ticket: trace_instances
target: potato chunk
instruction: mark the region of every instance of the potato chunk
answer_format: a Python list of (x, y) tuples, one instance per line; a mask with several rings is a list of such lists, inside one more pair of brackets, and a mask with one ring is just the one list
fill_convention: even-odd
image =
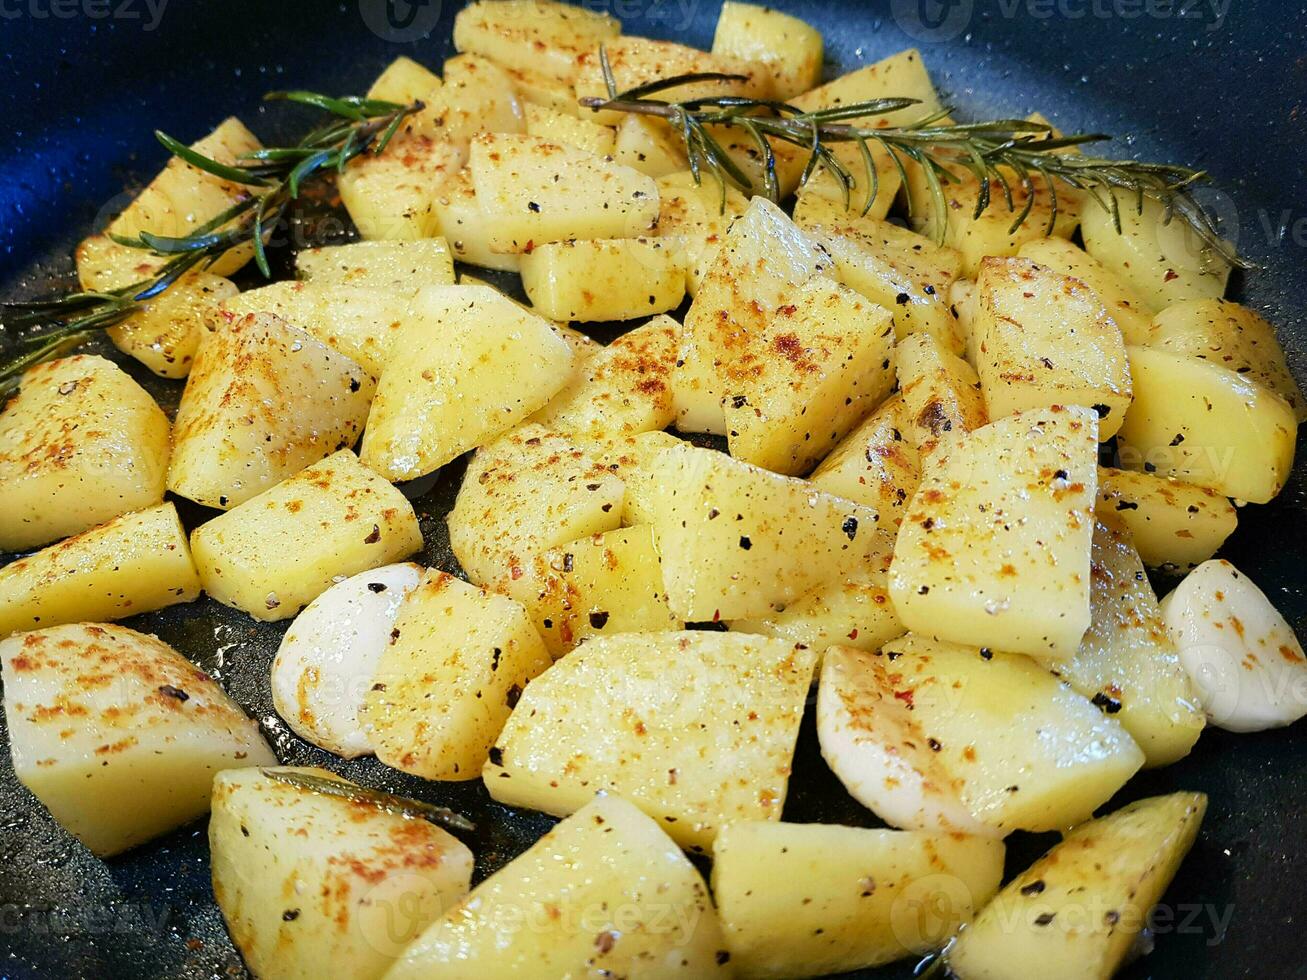
[(544, 405), (566, 383), (574, 355), (547, 322), (489, 287), (460, 285), (429, 287), (412, 300), (411, 319), (395, 341), (405, 356), (392, 359), (384, 370), (370, 412), (360, 454), (364, 462), (391, 480), (411, 479), (430, 473), (472, 448), (488, 442)]
[(1113, 975), (1128, 957), (1141, 932), (1146, 928), (1151, 907), (1159, 900), (1195, 840), (1208, 803), (1204, 794), (1184, 792), (1142, 800), (1074, 829), (1038, 861), (1011, 881), (962, 933), (946, 955), (949, 969), (962, 980), (1004, 980), (1034, 976), (1054, 976), (1068, 980), (1095, 980)]
[[(819, 689), (818, 730), (824, 757), (853, 794), (890, 823), (925, 829), (977, 831), (973, 823), (989, 828), (987, 835), (1003, 836), (1015, 830), (1044, 831), (1064, 828), (1085, 819), (1124, 785), (1144, 762), (1144, 755), (1118, 720), (1101, 713), (1092, 703), (1028, 658), (936, 641), (912, 633), (885, 645), (879, 655), (829, 649), (821, 685), (832, 684), (830, 693)], [(842, 653), (843, 678), (836, 671), (835, 650)], [(928, 804), (932, 797), (942, 797), (946, 805), (937, 809)], [(956, 819), (957, 803), (971, 819)]]
[(794, 222), (823, 245), (835, 261), (835, 277), (874, 302), (891, 311), (899, 340), (915, 332), (929, 332), (949, 353), (960, 354), (964, 348), (962, 336), (948, 304), (949, 289), (961, 269), (961, 254), (894, 224), (847, 212), (842, 203), (816, 194), (804, 194), (794, 209)]
[(882, 526), (891, 531), (897, 531), (904, 512), (920, 481), (920, 459), (914, 446), (905, 438), (904, 403), (902, 396), (897, 394), (887, 400), (867, 419), (835, 447), (810, 476), (810, 482), (823, 491), (876, 509)]
[(552, 829), (523, 854), (477, 887), (468, 899), (426, 930), (407, 950), (388, 976), (389, 980), (425, 980), (436, 975), (453, 980), (483, 980), (490, 977), (628, 976), (661, 980), (676, 977), (711, 978), (732, 976), (715, 909), (699, 873), (655, 822), (618, 796), (600, 796)]
[(1104, 442), (1118, 431), (1131, 400), (1131, 378), (1122, 334), (1097, 294), (1083, 283), (1020, 258), (985, 258), (977, 280), (977, 303), (973, 328), (978, 341), (977, 367), (990, 420), (1027, 410), (1055, 405), (1091, 405), (1099, 415), (1098, 436)]
[(474, 54), (461, 54), (444, 63), (444, 85), (429, 97), (427, 109), (417, 118), (415, 129), (456, 149), (460, 166), (465, 162), (471, 138), (483, 132), (521, 133), (525, 130), (524, 114), (512, 81), (504, 69), (492, 61)]
[(22, 376), (20, 393), (0, 413), (0, 552), (26, 550), (88, 529), (124, 513), (149, 507), (162, 501), (170, 451), (170, 429), (167, 417), (148, 394), (114, 363), (95, 355), (77, 355), (33, 366)]
[(374, 391), (374, 381), (357, 363), (274, 315), (258, 314), (237, 319), (205, 337), (177, 411), (173, 454), (168, 473), (168, 490), (205, 505), (225, 509), (242, 503), (312, 463), (356, 444)]
[(1274, 327), (1254, 311), (1231, 301), (1216, 298), (1184, 301), (1171, 305), (1154, 317), (1148, 345), (1175, 354), (1209, 361), (1258, 383), (1281, 396), (1294, 411), (1299, 423), (1307, 419), (1307, 403), (1300, 388), (1290, 372)]
[(725, 434), (722, 401), (732, 394), (733, 386), (757, 366), (765, 351), (764, 340), (774, 321), (785, 322), (781, 310), (792, 303), (800, 285), (829, 269), (828, 257), (772, 203), (761, 196), (751, 201), (746, 212), (731, 227), (685, 318), (681, 358), (672, 380), (679, 430)]
[(453, 143), (421, 133), (404, 131), (396, 135), (381, 154), (366, 153), (355, 157), (336, 180), (342, 203), (364, 239), (408, 240), (432, 237), (440, 231), (434, 208), (434, 200), (443, 187), (463, 166), (466, 151)]
[(441, 78), (426, 67), (407, 57), (401, 56), (394, 59), (374, 81), (367, 91), (367, 98), (404, 104), (420, 100), (424, 101), (443, 84)]
[(632, 114), (623, 119), (617, 128), (612, 155), (617, 163), (627, 166), (656, 179), (687, 170), (688, 160), (682, 146), (671, 133), (670, 129), (660, 121)]
[(1170, 572), (1184, 572), (1211, 557), (1236, 528), (1237, 511), (1227, 498), (1214, 491), (1143, 472), (1100, 467), (1096, 511), (1100, 518), (1119, 521), (1128, 531), (1146, 566)]
[(652, 179), (632, 169), (575, 148), (527, 135), (482, 133), (472, 140), (469, 165), (476, 198), (487, 227), (489, 247), (492, 251), (522, 253), (544, 244), (579, 239), (634, 238), (650, 230), (658, 216), (658, 190)]
[(807, 482), (774, 474), (714, 451), (684, 444), (667, 449), (657, 457), (652, 522), (672, 610), (690, 622), (760, 617), (819, 585), (847, 580), (855, 571), (883, 568), (894, 542), (890, 533), (878, 526), (878, 515), (870, 508), (818, 491)]
[(678, 308), (685, 294), (685, 274), (675, 245), (656, 238), (561, 242), (537, 246), (521, 258), (522, 287), (539, 314), (553, 320), (586, 322), (632, 320)]
[(875, 966), (942, 947), (997, 892), (1003, 871), (1004, 845), (998, 841), (958, 835), (826, 825), (742, 821), (725, 826), (714, 842), (712, 887), (734, 966), (744, 976), (763, 978), (813, 977)]
[(491, 230), (482, 213), (472, 181), (470, 170), (466, 166), (442, 186), (433, 203), (433, 212), (437, 230), (446, 237), (458, 261), (485, 268), (516, 272), (520, 269), (520, 255), (494, 252), (490, 247)]
[(901, 526), (890, 571), (890, 590), (899, 616), (908, 628), (944, 640), (974, 644), (1056, 660), (1074, 655), (1090, 622), (1090, 556), (1096, 486), (1097, 416), (1090, 408), (1057, 407), (1027, 411), (995, 421), (964, 438), (940, 465), (926, 472)]
[(1144, 752), (1147, 767), (1165, 766), (1186, 756), (1202, 732), (1205, 722), (1196, 694), (1167, 629), (1155, 595), (1127, 532), (1099, 521), (1094, 533), (1091, 572), (1091, 625), (1074, 657), (1057, 665), (1057, 675), (1109, 715), (1115, 716)]
[(124, 515), (0, 568), (0, 638), (17, 631), (77, 622), (114, 620), (196, 599), (200, 592), (200, 582), (175, 505), (170, 501), (148, 509)]
[[(616, 791), (655, 818), (680, 845), (706, 852), (720, 826), (736, 819), (780, 820), (794, 746), (814, 664), (813, 651), (781, 640), (736, 634), (690, 631), (593, 638), (555, 664), (528, 687), (500, 737), (483, 774), (490, 794), (501, 802), (563, 815), (579, 809), (599, 790)], [(679, 678), (677, 685), (667, 685), (667, 676)]]
[(550, 0), (479, 0), (459, 11), (454, 23), (453, 40), (458, 51), (476, 53), (508, 66), (530, 65), (536, 70), (563, 81), (570, 81), (575, 77), (579, 58), (602, 42), (617, 37), (621, 31), (620, 22), (608, 14)]
[(551, 142), (568, 145), (587, 151), (601, 157), (613, 155), (616, 134), (612, 127), (600, 125), (579, 117), (575, 114), (528, 103), (524, 108), (523, 113), (526, 134)]
[(988, 419), (977, 373), (968, 362), (950, 352), (930, 334), (913, 334), (904, 339), (896, 348), (897, 370), (900, 391), (903, 399), (903, 432), (918, 454), (923, 466), (944, 457), (969, 433), (986, 424)]
[(191, 542), (204, 590), (219, 601), (267, 622), (290, 618), (330, 586), (337, 578), (394, 562), (421, 549), (422, 539), (411, 503), (395, 488), (361, 464), (347, 449), (328, 457), (194, 530)]
[(1022, 245), (1018, 255), (1065, 276), (1080, 280), (1096, 294), (1120, 329), (1127, 344), (1147, 344), (1151, 331), (1150, 304), (1131, 284), (1074, 244), (1062, 238), (1051, 237), (1033, 240)]
[(1121, 428), (1118, 443), (1123, 468), (1145, 471), (1206, 487), (1233, 498), (1258, 503), (1268, 502), (1280, 492), (1292, 468), (1298, 423), (1291, 406), (1279, 395), (1238, 373), (1200, 359), (1183, 357), (1150, 347), (1128, 348), (1135, 398)]
[(906, 632), (894, 611), (883, 571), (860, 575), (856, 580), (821, 585), (787, 604), (759, 617), (733, 620), (729, 624), (731, 630), (781, 638), (810, 647), (820, 654), (834, 644), (865, 650), (875, 650)]
[(671, 612), (666, 599), (660, 561), (649, 526), (619, 529), (571, 541), (535, 556), (527, 565), (521, 578), (510, 580), (504, 588), (524, 605), (553, 657), (558, 658), (591, 637), (627, 633), (653, 633), (684, 629), (684, 623)]
[(574, 443), (535, 424), (521, 427), (478, 450), (468, 467), (455, 504), (448, 516), (451, 550), (472, 582), (502, 590), (508, 582), (523, 575), (534, 555), (583, 536), (611, 531), (620, 526), (624, 491), (623, 480)]
[(410, 296), (426, 286), (454, 284), (455, 277), (452, 253), (446, 239), (438, 237), (414, 241), (366, 241), (300, 250), (295, 255), (296, 270), (299, 278), (309, 281), (315, 290), (331, 284), (362, 289), (379, 289)]
[(214, 894), (234, 942), (253, 974), (264, 977), (348, 976), (360, 980), (379, 980), (410, 941), (465, 896), (470, 886), (474, 857), (465, 845), (432, 823), (281, 781), (277, 776), (315, 778), (351, 785), (323, 768), (288, 767), (264, 771), (252, 768), (223, 772), (215, 781), (209, 834)]
[(118, 625), (61, 625), (15, 636), (0, 644), (5, 694), (4, 705), (15, 774), (65, 829), (100, 857), (119, 853), (199, 817), (208, 811), (214, 772), (227, 768), (277, 763), (257, 727), (211, 678), (158, 639)]
[(428, 570), (419, 586), (406, 597), (375, 672), (360, 715), (379, 760), (395, 768), (434, 780), (476, 779), (495, 740), (527, 684), (550, 664), (550, 657), (523, 607), (513, 600), (469, 585), (443, 572)]
[(655, 234), (675, 241), (685, 269), (687, 293), (693, 297), (712, 266), (732, 223), (744, 213), (750, 202), (732, 185), (725, 188), (725, 204), (723, 208), (721, 186), (711, 179), (696, 183), (691, 172), (681, 171), (662, 177), (657, 181), (660, 205)]
[(760, 63), (766, 68), (771, 80), (771, 97), (782, 100), (790, 99), (815, 87), (820, 80), (823, 60), (823, 41), (820, 32), (799, 18), (759, 5), (728, 0), (723, 5), (717, 22), (712, 48), (713, 53)]

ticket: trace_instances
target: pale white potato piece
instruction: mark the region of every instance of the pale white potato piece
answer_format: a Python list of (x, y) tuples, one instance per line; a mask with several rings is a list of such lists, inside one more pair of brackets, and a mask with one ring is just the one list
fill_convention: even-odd
[(1091, 564), (1091, 625), (1074, 657), (1057, 664), (1056, 674), (1107, 714), (1116, 718), (1143, 750), (1148, 768), (1168, 765), (1186, 756), (1202, 732), (1205, 721), (1197, 696), (1165, 625), (1157, 600), (1128, 534), (1118, 525), (1100, 520), (1095, 528)]
[(428, 821), (391, 812), (373, 803), (352, 801), (280, 781), (275, 774), (322, 779), (352, 785), (325, 770), (306, 766), (266, 770), (251, 768), (221, 773), (215, 781), (209, 835), (214, 894), (234, 942), (255, 976), (307, 980), (329, 976), (379, 980), (409, 942), (468, 893), (473, 865), (473, 854), (463, 843)]
[(533, 557), (553, 547), (584, 536), (617, 529), (621, 524), (625, 489), (622, 479), (572, 441), (535, 424), (523, 426), (478, 450), (469, 463), (454, 506), (447, 517), (451, 550), (472, 582), (502, 591), (514, 578), (521, 578)]
[(685, 295), (685, 274), (675, 245), (656, 238), (571, 241), (540, 245), (521, 257), (520, 269), (524, 291), (539, 314), (553, 320), (586, 322), (631, 320), (676, 309)]
[(689, 622), (759, 617), (821, 585), (846, 581), (856, 572), (883, 568), (893, 547), (892, 533), (880, 527), (877, 513), (869, 507), (823, 493), (804, 481), (768, 472), (714, 451), (684, 444), (667, 449), (656, 459), (651, 520), (672, 610)]
[(1237, 510), (1228, 498), (1212, 490), (1143, 472), (1099, 467), (1097, 512), (1101, 519), (1117, 520), (1130, 532), (1133, 542), (1145, 564), (1163, 570), (1185, 572), (1211, 557), (1236, 528)]
[(1034, 864), (1011, 881), (961, 934), (946, 955), (949, 971), (963, 980), (1010, 980), (1040, 976), (1071, 980), (1099, 980), (1110, 977), (1125, 963), (1147, 924), (1152, 906), (1159, 901), (1195, 839), (1207, 807), (1206, 795), (1184, 792), (1142, 800), (1076, 828)]
[(1090, 556), (1097, 474), (1097, 415), (1091, 408), (1054, 406), (1005, 417), (962, 438), (940, 465), (926, 472), (899, 529), (889, 581), (896, 610), (907, 628), (936, 638), (1057, 660), (1074, 655), (1090, 622)]
[(1307, 714), (1307, 658), (1291, 626), (1256, 585), (1226, 560), (1209, 560), (1196, 567), (1161, 603), (1162, 616), (1212, 725), (1234, 732), (1252, 732), (1289, 725)]
[(0, 568), (0, 638), (18, 631), (78, 622), (114, 620), (198, 599), (201, 584), (175, 505), (170, 501), (138, 512), (126, 514)]
[(1001, 841), (951, 834), (857, 828), (834, 825), (740, 821), (725, 826), (714, 841), (712, 887), (734, 968), (743, 976), (792, 980), (875, 966), (942, 947), (995, 894), (1001, 881), (1005, 848)]
[(465, 164), (466, 150), (450, 142), (417, 132), (403, 130), (393, 138), (382, 154), (367, 153), (356, 156), (336, 179), (341, 201), (363, 238), (371, 240), (413, 240), (431, 237), (441, 232), (434, 207), (434, 200), (444, 186)]
[(1118, 198), (1121, 229), (1118, 233), (1110, 212), (1091, 199), (1084, 202), (1080, 225), (1086, 251), (1105, 268), (1128, 283), (1147, 305), (1147, 312), (1155, 313), (1175, 303), (1190, 299), (1222, 297), (1231, 269), (1228, 263), (1197, 237), (1185, 221), (1177, 218), (1165, 223), (1165, 206), (1151, 198), (1145, 199), (1141, 213), (1134, 195), (1127, 192)]
[(333, 285), (386, 290), (399, 294), (412, 295), (427, 285), (447, 285), (456, 282), (450, 245), (441, 236), (417, 241), (364, 241), (300, 250), (294, 255), (298, 278), (311, 282), (314, 288)]
[(918, 454), (923, 468), (944, 457), (970, 432), (986, 424), (988, 418), (978, 376), (971, 364), (951, 352), (932, 335), (922, 333), (908, 335), (896, 347), (897, 374), (903, 402), (903, 432)]
[(1284, 486), (1293, 465), (1298, 422), (1292, 408), (1281, 396), (1236, 372), (1201, 359), (1184, 357), (1151, 347), (1132, 347), (1128, 349), (1135, 398), (1119, 432), (1118, 448), (1123, 468), (1144, 471), (1206, 487), (1239, 500), (1262, 504), (1274, 498)]
[(1099, 415), (1098, 438), (1104, 442), (1116, 433), (1131, 402), (1131, 376), (1121, 332), (1097, 294), (1085, 284), (1021, 258), (984, 258), (976, 283), (975, 317), (972, 326), (977, 342), (977, 368), (990, 420), (1030, 409), (1058, 405), (1092, 406)]
[(365, 463), (392, 481), (413, 479), (436, 470), (468, 450), (492, 440), (544, 405), (566, 382), (574, 355), (547, 322), (485, 285), (431, 286), (415, 297), (410, 308), (410, 320), (393, 342), (405, 355), (388, 362), (377, 387), (359, 454)]
[(290, 618), (340, 578), (388, 564), (417, 552), (423, 544), (413, 507), (400, 491), (361, 464), (353, 453), (343, 449), (192, 531), (191, 545), (204, 590), (220, 602), (246, 612), (257, 620), (274, 621)]
[(444, 572), (428, 570), (419, 585), (405, 599), (365, 695), (360, 716), (378, 758), (389, 766), (433, 780), (477, 779), (492, 745), (528, 683), (552, 662), (525, 609), (516, 601), (470, 585)]
[(920, 458), (914, 446), (905, 436), (905, 404), (901, 394), (896, 394), (888, 399), (856, 429), (843, 439), (809, 476), (810, 482), (821, 490), (877, 509), (882, 527), (896, 532), (904, 512), (920, 482)]
[(478, 886), (466, 900), (427, 929), (407, 950), (387, 976), (388, 980), (425, 980), (437, 976), (451, 980), (474, 980), (549, 977), (711, 978), (732, 976), (720, 927), (707, 887), (694, 867), (655, 822), (619, 796), (599, 796), (553, 828), (522, 855)]
[(621, 22), (608, 14), (553, 0), (478, 0), (459, 12), (454, 22), (453, 41), (457, 50), (477, 53), (508, 66), (531, 65), (534, 70), (563, 81), (571, 81), (575, 76), (579, 58), (600, 43), (617, 37), (621, 31)]
[(771, 77), (771, 97), (782, 100), (790, 99), (814, 88), (820, 80), (823, 60), (823, 41), (820, 32), (799, 18), (759, 5), (728, 0), (723, 4), (716, 26), (712, 47), (712, 53), (762, 63)]
[(360, 712), (405, 596), (416, 587), (422, 575), (422, 567), (414, 563), (399, 563), (366, 571), (337, 582), (311, 602), (296, 618), (283, 638), (271, 668), (271, 691), (276, 711), (301, 738), (347, 759), (371, 754), (374, 750)]
[(710, 177), (696, 183), (693, 174), (683, 169), (658, 178), (659, 212), (654, 234), (675, 241), (685, 271), (687, 294), (695, 296), (701, 283), (713, 265), (731, 224), (746, 211), (750, 201), (733, 186), (729, 185), (724, 190), (725, 205), (721, 185)]
[(795, 742), (814, 666), (814, 651), (782, 640), (728, 633), (689, 631), (595, 637), (557, 662), (529, 685), (491, 752), (484, 773), (485, 786), (497, 801), (562, 815), (578, 810), (601, 789), (619, 793), (650, 815), (683, 847), (706, 852), (720, 826), (737, 819), (780, 820)]
[(1019, 256), (1066, 276), (1080, 280), (1095, 293), (1104, 305), (1128, 344), (1146, 344), (1152, 330), (1149, 303), (1129, 282), (1105, 266), (1079, 247), (1063, 238), (1049, 237), (1026, 242), (1019, 251)]
[(258, 728), (209, 676), (156, 638), (116, 625), (69, 624), (22, 634), (0, 642), (0, 667), (3, 671), (5, 713), (15, 774), (64, 828), (100, 857), (119, 853), (203, 815), (208, 810), (214, 773), (220, 769), (277, 763)]
[(632, 238), (649, 232), (658, 216), (659, 200), (655, 181), (639, 172), (577, 148), (526, 135), (495, 133), (476, 136), (470, 146), (469, 168), (476, 199), (487, 228), (488, 245), (492, 251), (522, 253), (542, 244), (579, 239)]
[(161, 503), (171, 447), (169, 420), (148, 393), (112, 362), (94, 355), (77, 355), (37, 365), (22, 374), (20, 393), (0, 409), (0, 552), (26, 550), (81, 532), (121, 515)]
[(226, 509), (242, 503), (311, 464), (356, 443), (361, 432), (376, 383), (356, 362), (275, 315), (262, 313), (240, 317), (204, 337), (178, 408), (167, 485), (172, 492), (210, 507)]

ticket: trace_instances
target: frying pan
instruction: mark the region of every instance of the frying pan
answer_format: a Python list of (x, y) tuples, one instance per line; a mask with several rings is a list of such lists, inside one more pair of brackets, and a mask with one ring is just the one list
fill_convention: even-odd
[[(1130, 135), (1115, 151), (1209, 168), (1219, 189), (1205, 198), (1260, 271), (1236, 277), (1232, 294), (1278, 323), (1296, 375), (1307, 379), (1307, 176), (1301, 163), (1307, 128), (1307, 9), (1285, 0), (787, 0), (776, 4), (814, 23), (827, 39), (828, 77), (917, 45), (945, 97), (963, 118), (1023, 115), (1038, 108), (1060, 127)], [(459, 2), (233, 0), (0, 0), (0, 95), (6, 138), (0, 141), (0, 298), (26, 297), (72, 285), (70, 251), (123, 189), (150, 177), (165, 159), (151, 132), (158, 127), (189, 142), (235, 113), (266, 140), (295, 138), (308, 120), (293, 107), (263, 108), (261, 94), (284, 86), (358, 94), (390, 59), (404, 53), (433, 65), (452, 53), (448, 35)], [(212, 896), (203, 821), (106, 863), (95, 859), (60, 830), (14, 778), (7, 750), (0, 752), (0, 978), (244, 976)], [(1284, 732), (1236, 736), (1209, 729), (1189, 759), (1135, 779), (1110, 806), (1179, 788), (1206, 791), (1212, 802), (1200, 839), (1167, 894), (1153, 928), (1154, 951), (1126, 970), (1129, 977), (1307, 976), (1295, 931), (1307, 897), (1307, 845), (1296, 821), (1307, 809), (1307, 760), (1301, 727)], [(234, 698), (261, 720), (284, 763), (324, 765), (360, 782), (459, 808), (476, 820), (477, 881), (514, 858), (554, 822), (547, 817), (490, 802), (479, 783), (435, 785), (388, 770), (374, 761), (343, 762), (297, 740), (274, 715), (268, 689), (268, 667), (283, 630), (204, 600), (126, 621), (165, 640), (215, 674)], [(1223, 553), (1256, 580), (1301, 632), (1307, 620), (1304, 464), (1275, 503), (1248, 511)], [(811, 716), (800, 738), (784, 819), (877, 826), (875, 818), (851, 799), (821, 762)], [(709, 46), (719, 0), (604, 0), (630, 32)], [(462, 475), (457, 463), (413, 489), (427, 546), (421, 561), (456, 571), (443, 521)], [(1009, 841), (1009, 874), (1025, 866), (1056, 837), (1019, 834)], [(180, 391), (100, 344), (172, 411)], [(909, 977), (910, 961), (860, 976)], [(196, 506), (182, 505), (188, 526), (211, 516)], [(333, 229), (308, 217), (306, 232), (330, 239)]]

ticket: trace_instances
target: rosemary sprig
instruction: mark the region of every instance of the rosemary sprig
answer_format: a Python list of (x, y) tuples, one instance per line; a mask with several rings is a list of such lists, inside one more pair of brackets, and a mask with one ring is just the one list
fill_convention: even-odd
[[(1188, 224), (1204, 243), (1233, 266), (1250, 267), (1220, 235), (1215, 223), (1193, 196), (1192, 187), (1208, 178), (1205, 172), (1183, 166), (1056, 152), (1111, 138), (1093, 132), (1056, 137), (1049, 125), (1031, 121), (1006, 119), (960, 124), (941, 122), (952, 111), (946, 108), (908, 125), (875, 128), (853, 122), (902, 110), (921, 101), (908, 98), (886, 98), (806, 112), (786, 102), (730, 96), (705, 97), (674, 103), (653, 96), (692, 83), (745, 80), (742, 76), (717, 73), (692, 73), (659, 80), (619, 93), (606, 52), (601, 48), (600, 59), (609, 97), (586, 96), (579, 101), (587, 108), (647, 115), (665, 119), (680, 136), (697, 183), (708, 170), (720, 181), (724, 206), (727, 181), (750, 193), (754, 182), (731, 159), (711, 131), (715, 126), (741, 129), (757, 147), (762, 160), (764, 190), (774, 202), (780, 197), (773, 140), (804, 148), (809, 155), (800, 183), (806, 182), (820, 165), (842, 186), (846, 207), (859, 178), (831, 150), (836, 144), (856, 143), (868, 188), (863, 215), (876, 197), (880, 179), (871, 148), (880, 148), (897, 169), (907, 192), (907, 163), (919, 165), (938, 214), (947, 216), (943, 186), (969, 172), (979, 182), (975, 216), (979, 217), (1000, 193), (1013, 217), (1012, 232), (1029, 219), (1036, 193), (1036, 178), (1042, 177), (1049, 190), (1050, 209), (1046, 233), (1051, 233), (1059, 212), (1058, 183), (1082, 190), (1111, 214), (1118, 233), (1121, 229), (1121, 194), (1139, 210), (1150, 197), (1164, 206), (1166, 223), (1176, 216)], [(1014, 185), (1022, 189), (1025, 202), (1017, 203)], [(943, 220), (936, 231), (943, 238)]]
[(309, 133), (295, 146), (260, 149), (231, 165), (211, 159), (162, 132), (155, 132), (161, 144), (184, 162), (223, 179), (249, 187), (252, 194), (182, 237), (161, 236), (143, 230), (137, 237), (109, 236), (119, 244), (148, 251), (164, 260), (153, 274), (139, 282), (104, 292), (74, 292), (49, 299), (6, 304), (0, 310), (0, 324), (8, 330), (25, 332), (0, 359), (0, 399), (14, 392), (23, 372), (33, 365), (68, 352), (100, 330), (117, 325), (194, 269), (207, 267), (232, 248), (248, 243), (253, 247), (255, 263), (264, 276), (272, 276), (266, 252), (266, 237), (309, 182), (339, 173), (350, 160), (366, 152), (381, 153), (407, 117), (423, 109), (421, 102), (408, 105), (355, 97), (335, 98), (307, 91), (273, 92), (264, 98), (315, 107), (336, 117)]
[(372, 806), (389, 813), (416, 819), (425, 819), (449, 829), (467, 832), (475, 830), (475, 824), (466, 817), (450, 809), (350, 783), (328, 779), (308, 773), (277, 769), (261, 768), (259, 773), (266, 777), (301, 789)]

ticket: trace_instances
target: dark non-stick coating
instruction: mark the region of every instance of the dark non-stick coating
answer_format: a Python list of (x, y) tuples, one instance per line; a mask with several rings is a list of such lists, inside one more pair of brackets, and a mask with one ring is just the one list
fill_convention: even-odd
[[(827, 37), (828, 77), (916, 44), (945, 96), (963, 117), (1015, 116), (1039, 109), (1061, 127), (1133, 135), (1119, 151), (1208, 167), (1221, 190), (1206, 197), (1261, 271), (1237, 277), (1234, 294), (1278, 323), (1297, 376), (1307, 378), (1307, 182), (1301, 156), (1307, 129), (1307, 10), (1296, 0), (882, 0), (867, 3), (791, 0), (778, 5), (814, 22)], [(258, 96), (271, 89), (302, 86), (341, 94), (359, 92), (392, 57), (406, 53), (434, 66), (451, 52), (449, 30), (457, 2), (394, 3), (360, 0), (324, 3), (248, 0), (0, 0), (0, 245), (0, 296), (15, 299), (69, 284), (71, 247), (99, 218), (103, 204), (156, 171), (165, 155), (150, 135), (156, 127), (192, 141), (228, 114), (238, 114), (265, 140), (291, 138), (306, 122), (291, 109), (264, 110)], [(69, 839), (15, 779), (6, 752), (0, 754), (0, 977), (218, 977), (244, 974), (212, 898), (203, 822), (108, 862), (97, 861)], [(1135, 779), (1116, 802), (1175, 789), (1204, 790), (1212, 802), (1201, 836), (1154, 921), (1155, 951), (1127, 971), (1133, 977), (1302, 977), (1304, 959), (1296, 934), (1307, 894), (1307, 847), (1297, 821), (1307, 809), (1307, 758), (1300, 729), (1242, 737), (1209, 730), (1188, 760)], [(214, 673), (234, 698), (262, 720), (283, 761), (324, 765), (362, 782), (462, 808), (477, 819), (478, 880), (519, 853), (553, 822), (491, 803), (478, 784), (434, 784), (397, 774), (370, 760), (346, 764), (298, 741), (273, 714), (266, 675), (283, 627), (260, 625), (207, 599), (127, 622), (159, 636)], [(1307, 618), (1303, 469), (1300, 465), (1282, 496), (1269, 507), (1248, 509), (1224, 553), (1257, 581), (1297, 626)], [(800, 739), (785, 819), (876, 826), (876, 820), (848, 797), (821, 761), (810, 717)], [(629, 31), (709, 46), (718, 0), (608, 0)], [(462, 471), (454, 464), (417, 501), (429, 564), (454, 569), (443, 521)], [(1017, 835), (1009, 841), (1009, 871), (1019, 869), (1050, 843), (1050, 836)], [(127, 362), (126, 367), (171, 409), (179, 390)], [(866, 976), (909, 977), (910, 962)], [(188, 524), (205, 518), (200, 508), (183, 507)]]

